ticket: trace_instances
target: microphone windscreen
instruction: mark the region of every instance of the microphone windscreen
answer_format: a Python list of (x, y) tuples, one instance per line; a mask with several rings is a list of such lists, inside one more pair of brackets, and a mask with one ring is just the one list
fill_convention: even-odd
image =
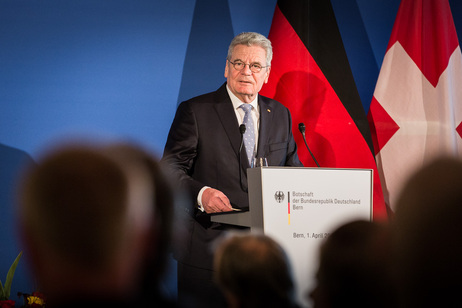
[(242, 136), (245, 132), (246, 130), (246, 128), (245, 124), (241, 124), (239, 127), (239, 129)]
[(303, 123), (299, 123), (299, 130), (303, 135), (305, 132), (305, 124)]

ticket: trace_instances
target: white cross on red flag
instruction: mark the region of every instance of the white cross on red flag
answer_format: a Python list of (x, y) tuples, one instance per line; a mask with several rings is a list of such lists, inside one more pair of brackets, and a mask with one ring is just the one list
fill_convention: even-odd
[(437, 156), (444, 154), (460, 155), (462, 148), (462, 56), (448, 0), (402, 0), (383, 62), (368, 115), (375, 150), (377, 166), (381, 180), (385, 201), (393, 210), (400, 190), (409, 175)]

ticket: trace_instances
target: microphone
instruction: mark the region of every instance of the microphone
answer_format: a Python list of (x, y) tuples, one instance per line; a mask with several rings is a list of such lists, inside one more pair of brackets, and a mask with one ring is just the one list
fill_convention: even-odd
[[(245, 124), (241, 124), (239, 127), (239, 129), (241, 136), (241, 142), (240, 144), (239, 153), (241, 152), (243, 144), (243, 136), (246, 130), (246, 128)], [(240, 155), (239, 156), (240, 158)]]
[(315, 163), (316, 163), (317, 167), (321, 167), (320, 166), (312, 153), (307, 144), (307, 143), (305, 135), (305, 124), (303, 123), (299, 123), (299, 130), (301, 133), (302, 134), (305, 145), (309, 152), (311, 156)]
[(242, 174), (241, 159), (241, 153), (243, 145), (243, 136), (246, 130), (246, 128), (245, 124), (241, 124), (239, 127), (240, 135), (241, 135), (241, 139), (238, 156), (239, 156), (239, 175), (240, 185), (242, 190), (247, 192), (242, 183), (242, 177), (241, 172)]

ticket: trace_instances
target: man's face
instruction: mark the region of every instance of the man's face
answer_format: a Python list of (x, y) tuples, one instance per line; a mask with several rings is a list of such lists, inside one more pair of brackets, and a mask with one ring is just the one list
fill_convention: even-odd
[[(263, 67), (259, 73), (253, 73), (247, 64), (241, 71), (236, 70), (231, 63), (227, 60), (224, 75), (227, 79), (227, 83), (230, 90), (234, 94), (242, 101), (249, 104), (255, 97), (261, 89), (264, 83), (267, 83), (270, 71), (270, 67), (264, 68)], [(266, 52), (262, 47), (256, 46), (236, 45), (232, 53), (231, 62), (239, 61), (248, 64), (258, 64), (264, 67), (266, 66)]]

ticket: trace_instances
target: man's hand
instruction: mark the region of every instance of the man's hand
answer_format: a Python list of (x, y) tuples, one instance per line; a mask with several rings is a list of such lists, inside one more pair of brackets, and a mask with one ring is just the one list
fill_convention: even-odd
[(203, 191), (202, 197), (202, 204), (206, 213), (211, 213), (231, 211), (232, 207), (229, 200), (225, 194), (218, 190), (212, 188), (208, 188)]

